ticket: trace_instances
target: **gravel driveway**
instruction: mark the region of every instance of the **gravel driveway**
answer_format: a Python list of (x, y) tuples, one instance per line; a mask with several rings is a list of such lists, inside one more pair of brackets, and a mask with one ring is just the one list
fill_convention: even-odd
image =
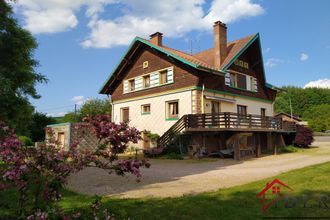
[(231, 159), (221, 159), (209, 162), (201, 161), (197, 161), (159, 160), (151, 160), (151, 168), (142, 170), (143, 177), (141, 182), (137, 183), (135, 178), (131, 176), (121, 177), (110, 175), (100, 169), (94, 168), (88, 168), (70, 177), (69, 180), (68, 188), (72, 190), (80, 193), (92, 195), (113, 196), (128, 198), (157, 197), (172, 197), (209, 191), (213, 191), (218, 189), (242, 184), (268, 177), (274, 176), (283, 172), (311, 165), (330, 161), (330, 138), (317, 138), (313, 145), (318, 146), (318, 148), (306, 150), (298, 153), (268, 156), (241, 161), (235, 161)]

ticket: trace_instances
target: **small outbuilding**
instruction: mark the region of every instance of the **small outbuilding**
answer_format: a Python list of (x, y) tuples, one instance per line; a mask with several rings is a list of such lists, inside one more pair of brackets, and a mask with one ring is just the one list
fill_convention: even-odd
[(80, 149), (93, 148), (97, 147), (97, 139), (94, 134), (90, 131), (88, 127), (81, 125), (86, 125), (83, 123), (59, 123), (57, 124), (53, 124), (46, 126), (54, 131), (56, 140), (60, 141), (60, 146), (67, 150), (68, 150), (71, 145), (78, 140), (79, 144), (78, 145)]

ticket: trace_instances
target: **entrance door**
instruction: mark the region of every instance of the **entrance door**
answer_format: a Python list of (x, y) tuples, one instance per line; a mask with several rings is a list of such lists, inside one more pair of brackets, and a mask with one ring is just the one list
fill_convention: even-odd
[(126, 122), (125, 123), (129, 122), (129, 108), (123, 108), (121, 109), (122, 117), (122, 122)]
[(220, 107), (220, 103), (216, 101), (212, 101), (211, 104), (212, 121), (212, 125), (215, 126), (218, 124), (219, 118)]

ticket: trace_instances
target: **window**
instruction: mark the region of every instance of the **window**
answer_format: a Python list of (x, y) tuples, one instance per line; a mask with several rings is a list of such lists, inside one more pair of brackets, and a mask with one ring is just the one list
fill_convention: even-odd
[(141, 113), (142, 115), (146, 114), (150, 114), (151, 109), (150, 104), (144, 104), (146, 105), (142, 105), (141, 108)]
[(57, 136), (57, 140), (59, 143), (59, 145), (62, 149), (64, 147), (65, 141), (65, 133), (63, 132), (58, 132)]
[(150, 86), (150, 75), (146, 75), (144, 76), (143, 77), (143, 87), (145, 88), (149, 88)]
[(167, 69), (159, 72), (160, 78), (159, 76), (160, 82), (160, 84), (164, 84), (168, 83), (168, 73), (167, 75), (168, 71)]
[(131, 79), (130, 81), (129, 79), (129, 91), (134, 91), (135, 89), (135, 79)]
[(129, 122), (129, 108), (127, 107), (125, 108), (121, 108), (121, 122), (125, 122), (125, 123)]
[(245, 89), (246, 91), (247, 87), (247, 82), (246, 77), (248, 76), (241, 74), (237, 74), (237, 87), (243, 89)]
[(177, 119), (179, 115), (179, 108), (178, 101), (169, 101), (171, 102), (167, 102), (167, 119)]
[(236, 74), (231, 73), (230, 76), (230, 86), (235, 87), (237, 87), (237, 81)]
[(242, 60), (236, 59), (234, 62), (235, 65), (248, 69), (249, 69), (249, 63)]
[(261, 117), (266, 117), (266, 109), (265, 108), (261, 108)]
[(246, 116), (247, 114), (247, 107), (242, 105), (237, 105), (237, 111), (238, 115), (242, 116)]

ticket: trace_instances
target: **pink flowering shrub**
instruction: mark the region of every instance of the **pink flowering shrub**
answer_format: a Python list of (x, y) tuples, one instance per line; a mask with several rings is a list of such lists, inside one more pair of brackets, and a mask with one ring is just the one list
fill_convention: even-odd
[(79, 126), (87, 128), (94, 133), (98, 140), (97, 148), (81, 150), (78, 147), (79, 142), (77, 141), (69, 147), (69, 150), (62, 149), (56, 140), (54, 133), (50, 128), (46, 128), (47, 139), (43, 144), (35, 148), (27, 147), (23, 146), (13, 131), (0, 122), (0, 162), (4, 163), (0, 167), (0, 190), (15, 187), (19, 193), (19, 217), (30, 216), (30, 219), (47, 219), (47, 211), (53, 209), (57, 200), (61, 199), (61, 190), (66, 183), (67, 177), (71, 174), (79, 171), (85, 167), (98, 167), (107, 170), (110, 175), (113, 171), (118, 175), (122, 175), (130, 173), (136, 176), (139, 181), (141, 177), (140, 170), (142, 166), (148, 167), (151, 165), (147, 161), (134, 159), (124, 160), (119, 160), (117, 154), (125, 150), (129, 142), (137, 143), (140, 138), (140, 133), (136, 128), (130, 127), (126, 123), (117, 124), (110, 122), (109, 116), (105, 115), (101, 115), (84, 119), (86, 123)]

